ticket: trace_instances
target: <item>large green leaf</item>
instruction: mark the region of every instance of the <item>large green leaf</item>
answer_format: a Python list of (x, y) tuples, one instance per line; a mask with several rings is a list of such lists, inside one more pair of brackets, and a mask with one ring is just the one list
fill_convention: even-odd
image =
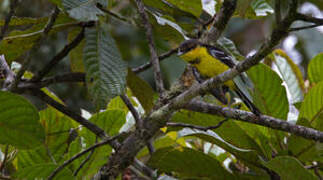
[(254, 97), (254, 102), (256, 106), (260, 109), (262, 113), (278, 118), (286, 120), (289, 109), (289, 106), (285, 88), (282, 84), (282, 80), (280, 78), (277, 73), (272, 70), (267, 66), (263, 64), (258, 65), (253, 67), (247, 71), (248, 76), (250, 77), (254, 84), (254, 90), (255, 88)]
[(25, 149), (30, 148), (34, 148), (44, 143), (45, 137), (45, 133), (43, 128), (39, 122), (39, 117), (37, 109), (24, 98), (20, 96), (16, 95), (12, 93), (0, 91), (0, 138), (0, 144), (9, 144), (19, 148)]
[(314, 180), (319, 179), (316, 177), (303, 167), (302, 163), (297, 160), (296, 158), (288, 156), (279, 156), (281, 157), (276, 157), (276, 158), (268, 162), (264, 163), (265, 166), (270, 169), (274, 171), (280, 175), (281, 180), (302, 179), (310, 180)]
[(315, 128), (322, 131), (323, 129), (323, 82), (320, 82), (311, 89), (310, 90), (306, 96), (304, 101), (301, 106), (299, 115), (299, 119), (303, 118), (309, 121), (310, 125)]
[(320, 53), (314, 57), (310, 62), (308, 66), (308, 75), (310, 82), (315, 83), (319, 83), (317, 82), (323, 81), (323, 70), (322, 72), (323, 66), (323, 53)]
[(238, 3), (236, 13), (238, 15), (241, 17), (252, 19), (262, 18), (263, 17), (271, 14), (275, 12), (274, 11), (270, 5), (265, 1), (267, 0), (243, 0), (245, 1), (239, 0)]
[(106, 27), (98, 26), (96, 28), (90, 29), (86, 29), (85, 35), (86, 39), (86, 42), (84, 50), (84, 63), (86, 71), (86, 79), (89, 91), (97, 107), (102, 108), (106, 107), (107, 102), (112, 98), (125, 92), (126, 82), (127, 68), (126, 63), (122, 60), (119, 52), (116, 46), (115, 42), (108, 32)]
[[(261, 149), (257, 143), (253, 140), (257, 138), (255, 137), (251, 137), (240, 127), (234, 122), (232, 121), (227, 121), (219, 128), (218, 128), (214, 131), (225, 141), (236, 147), (246, 149), (253, 150), (257, 151), (260, 155), (264, 156)], [(224, 118), (217, 116), (201, 113), (186, 111), (181, 111), (177, 113), (172, 117), (172, 122), (178, 122), (203, 126), (213, 126), (220, 122)], [(222, 144), (218, 144), (219, 146)]]
[[(13, 176), (19, 179), (25, 179), (29, 180), (40, 179), (45, 179), (59, 166), (57, 165), (47, 163), (49, 164), (39, 164), (32, 166), (31, 166), (24, 168), (18, 169), (18, 171)], [(71, 171), (65, 168), (56, 175), (54, 179), (61, 180), (67, 180), (74, 179)]]
[(80, 21), (94, 21), (98, 20), (98, 15), (104, 15), (104, 12), (103, 12), (95, 6), (98, 2), (99, 3), (104, 7), (107, 5), (107, 1), (105, 0), (63, 0), (62, 3), (63, 6), (67, 11), (71, 17), (76, 19)]
[(176, 6), (180, 9), (184, 11), (189, 12), (196, 16), (197, 17), (199, 17), (202, 12), (202, 5), (200, 0), (189, 0), (191, 1), (183, 0), (165, 0), (172, 4)]
[(179, 147), (179, 148), (168, 147), (166, 148), (158, 149), (152, 156), (149, 161), (148, 165), (154, 168), (158, 168), (162, 172), (171, 173), (173, 172), (179, 175), (181, 179), (190, 178), (197, 178), (201, 179), (205, 178), (218, 179), (218, 180), (223, 179), (234, 179), (233, 175), (226, 171), (218, 161), (210, 156), (207, 155), (202, 152), (193, 150), (193, 149)]
[(248, 163), (261, 165), (259, 156), (256, 151), (252, 150), (238, 148), (226, 142), (217, 134), (212, 131), (206, 131), (208, 132), (203, 131), (186, 128), (178, 132), (178, 136), (181, 137), (189, 136), (192, 137), (197, 137), (210, 143), (215, 144), (222, 148), (226, 151), (232, 154), (238, 159)]
[(128, 72), (127, 80), (127, 84), (131, 90), (134, 96), (137, 97), (140, 103), (143, 107), (148, 114), (153, 107), (154, 103), (154, 95), (155, 93), (148, 83), (143, 80), (130, 70)]
[(276, 64), (284, 82), (286, 82), (288, 89), (291, 95), (291, 103), (295, 103), (300, 102), (302, 101), (304, 97), (303, 93), (304, 87), (304, 83), (302, 75), (300, 70), (297, 66), (288, 56), (283, 50), (277, 49), (279, 50), (275, 50), (273, 54), (275, 61)]

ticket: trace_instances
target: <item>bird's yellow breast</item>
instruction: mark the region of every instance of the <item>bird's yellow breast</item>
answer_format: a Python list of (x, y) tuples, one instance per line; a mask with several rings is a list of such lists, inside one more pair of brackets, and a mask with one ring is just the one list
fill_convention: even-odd
[[(182, 59), (196, 67), (200, 74), (203, 76), (208, 78), (213, 77), (226, 71), (230, 68), (225, 64), (211, 55), (209, 54), (208, 50), (204, 47), (198, 46), (192, 50), (180, 56)], [(234, 87), (234, 83), (231, 81), (229, 81), (225, 83), (224, 84), (230, 87)]]

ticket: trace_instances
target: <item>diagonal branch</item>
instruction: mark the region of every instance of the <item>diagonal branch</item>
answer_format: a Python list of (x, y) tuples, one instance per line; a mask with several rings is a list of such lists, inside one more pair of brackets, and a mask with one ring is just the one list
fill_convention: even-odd
[(47, 179), (50, 180), (54, 178), (57, 174), (59, 172), (65, 167), (83, 155), (101, 146), (105, 145), (109, 143), (111, 143), (118, 138), (118, 137), (123, 134), (118, 134), (118, 135), (111, 137), (103, 139), (101, 142), (97, 143), (86, 149), (75, 155), (71, 158), (63, 163), (62, 165), (55, 169)]
[(153, 39), (152, 28), (151, 24), (149, 23), (149, 19), (147, 13), (145, 12), (145, 8), (143, 2), (140, 0), (135, 0), (136, 3), (143, 23), (146, 30), (146, 38), (147, 38), (151, 56), (151, 62), (153, 66), (154, 77), (156, 85), (157, 90), (161, 95), (164, 91), (164, 86), (161, 72), (160, 67), (159, 61), (157, 53), (156, 46)]
[(211, 42), (215, 43), (219, 37), (220, 37), (226, 26), (228, 22), (231, 18), (235, 10), (237, 4), (237, 0), (224, 0), (223, 4), (220, 10), (217, 14), (213, 21), (212, 26), (210, 30), (204, 39), (205, 40), (210, 43), (207, 44), (213, 43)]
[(135, 120), (136, 124), (137, 129), (138, 128), (141, 128), (142, 126), (142, 122), (143, 124), (142, 120), (139, 115), (137, 111), (132, 104), (128, 96), (126, 95), (122, 95), (120, 96), (123, 101), (126, 105), (129, 110), (133, 116)]
[(83, 27), (80, 33), (73, 39), (71, 43), (67, 44), (60, 52), (53, 57), (47, 65), (33, 77), (31, 81), (38, 81), (42, 79), (46, 74), (48, 74), (53, 67), (60, 62), (63, 58), (67, 56), (69, 52), (73, 49), (83, 40), (84, 36), (84, 27)]
[(257, 116), (251, 112), (219, 106), (212, 104), (206, 103), (202, 101), (195, 101), (193, 100), (185, 106), (185, 110), (186, 109), (193, 111), (206, 113), (213, 114), (229, 118), (235, 119), (241, 121), (259, 125), (287, 132), (309, 139), (317, 141), (323, 142), (323, 132), (310, 128), (290, 123), (286, 121), (268, 116), (265, 115)]
[(91, 122), (87, 120), (81, 116), (77, 114), (73, 111), (71, 110), (67, 107), (56, 101), (50, 97), (42, 91), (38, 89), (32, 89), (29, 93), (37, 97), (43, 101), (50, 105), (61, 112), (70, 117), (74, 120), (82, 125), (86, 128), (88, 129), (99, 137), (102, 138), (108, 137), (104, 130), (99, 127)]
[(5, 22), (2, 28), (1, 27), (0, 38), (0, 43), (4, 37), (7, 30), (9, 26), (9, 24), (13, 15), (14, 15), (15, 10), (19, 1), (20, 0), (12, 0), (10, 3), (10, 10), (8, 14), (5, 18)]

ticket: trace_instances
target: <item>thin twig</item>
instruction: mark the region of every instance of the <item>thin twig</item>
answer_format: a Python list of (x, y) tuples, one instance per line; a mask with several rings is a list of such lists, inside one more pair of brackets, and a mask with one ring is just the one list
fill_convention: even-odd
[(58, 15), (59, 11), (57, 7), (55, 7), (55, 9), (48, 21), (48, 22), (43, 31), (42, 36), (40, 36), (36, 43), (32, 46), (31, 50), (27, 53), (25, 59), (14, 80), (11, 85), (10, 90), (14, 91), (17, 87), (22, 77), (27, 69), (29, 65), (31, 60), (31, 56), (30, 53), (34, 50), (38, 49), (41, 44), (41, 43), (45, 38), (53, 27), (56, 19)]
[(11, 180), (11, 177), (10, 176), (0, 175), (0, 179), (7, 180)]
[(300, 136), (304, 138), (316, 141), (323, 142), (323, 132), (310, 128), (290, 123), (286, 121), (272, 117), (264, 115), (258, 116), (251, 112), (219, 106), (212, 104), (207, 103), (200, 101), (193, 100), (185, 105), (185, 109), (193, 111), (200, 112), (222, 116), (228, 118), (239, 120), (244, 122), (248, 122), (253, 124), (257, 124), (262, 126), (287, 132)]
[(281, 1), (279, 0), (275, 0), (275, 14), (276, 24), (279, 24), (281, 21), (282, 16), (281, 13)]
[(291, 32), (294, 31), (298, 31), (312, 28), (320, 26), (323, 26), (323, 22), (320, 24), (315, 24), (307, 26), (297, 27), (291, 28), (287, 31)]
[(58, 7), (56, 5), (55, 8), (51, 16), (50, 17), (50, 18), (43, 31), (43, 34), (46, 35), (47, 35), (52, 28), (56, 20), (56, 18), (57, 18), (60, 11)]
[(297, 20), (301, 20), (307, 22), (311, 22), (317, 24), (322, 24), (323, 20), (322, 18), (318, 18), (314, 17), (299, 13), (295, 13), (297, 14), (295, 16)]
[(4, 156), (3, 160), (0, 164), (0, 173), (1, 175), (5, 167), (7, 161), (9, 150), (9, 145), (6, 145), (4, 153), (3, 152)]
[(15, 10), (19, 1), (20, 0), (12, 0), (10, 3), (10, 8), (9, 12), (5, 18), (5, 22), (2, 28), (1, 27), (0, 38), (0, 42), (2, 41), (3, 37), (4, 37), (7, 30), (9, 26), (9, 24), (13, 15), (14, 15)]
[(88, 129), (99, 137), (102, 138), (108, 137), (104, 130), (99, 127), (93, 123), (87, 120), (81, 116), (77, 114), (73, 111), (71, 110), (67, 107), (61, 104), (50, 97), (42, 91), (38, 89), (32, 89), (29, 93), (37, 97), (43, 101), (50, 105), (64, 114), (70, 117), (74, 120), (82, 125), (86, 128)]
[(143, 124), (142, 120), (139, 115), (136, 109), (135, 109), (127, 95), (123, 94), (125, 95), (120, 95), (121, 98), (126, 105), (133, 116), (135, 120), (136, 124), (137, 129), (138, 128), (141, 128), (142, 126), (142, 122)]
[(101, 5), (103, 4), (97, 3), (96, 6), (98, 8), (102, 11), (119, 20), (127, 23), (130, 24), (134, 25), (134, 24), (133, 22), (128, 20), (128, 18), (124, 17), (123, 17), (120, 15), (110, 11), (106, 9)]
[[(176, 48), (172, 49), (167, 52), (162, 54), (158, 57), (159, 61), (161, 61), (167, 58), (176, 53), (177, 53), (178, 49), (179, 48)], [(151, 67), (152, 63), (150, 62), (147, 63), (142, 65), (138, 67), (132, 69), (133, 72), (135, 73), (139, 73), (146, 70)]]
[(181, 123), (169, 122), (168, 121), (167, 126), (174, 127), (190, 128), (191, 128), (204, 131), (213, 130), (218, 128), (225, 122), (229, 120), (229, 118), (227, 118), (221, 121), (216, 125), (215, 126), (211, 126), (205, 127), (196, 125)]
[(150, 154), (151, 156), (155, 151), (155, 149), (153, 145), (153, 139), (149, 140), (147, 143), (147, 147)]
[(73, 176), (77, 176), (78, 173), (90, 159), (93, 154), (95, 150), (95, 148), (93, 148), (90, 153), (86, 158), (87, 159), (84, 159), (76, 170), (74, 171)]
[(84, 26), (81, 31), (69, 44), (65, 45), (65, 47), (57, 54), (53, 57), (47, 65), (32, 78), (32, 81), (38, 81), (44, 77), (47, 73), (49, 73), (52, 68), (57, 64), (65, 57), (67, 56), (69, 52), (73, 49), (83, 40), (84, 36)]
[(112, 137), (106, 138), (100, 142), (95, 144), (88, 148), (73, 156), (73, 157), (66, 161), (60, 166), (54, 170), (48, 178), (48, 180), (50, 180), (54, 178), (56, 174), (62, 170), (65, 167), (69, 164), (83, 155), (99, 147), (107, 144), (110, 143), (118, 138), (121, 134), (119, 134), (117, 135)]
[(26, 81), (28, 82), (21, 82), (18, 87), (19, 90), (34, 89), (34, 88), (38, 89), (49, 86), (49, 85), (58, 83), (73, 82), (85, 82), (85, 75), (86, 74), (77, 72), (78, 73), (66, 73), (59, 75), (54, 76), (46, 78), (45, 77), (42, 81), (34, 82)]
[(136, 3), (143, 23), (146, 30), (146, 38), (147, 38), (151, 56), (151, 62), (153, 66), (154, 77), (156, 85), (157, 90), (162, 96), (162, 94), (164, 91), (164, 86), (158, 57), (155, 44), (153, 39), (152, 28), (151, 24), (149, 23), (149, 19), (147, 13), (145, 12), (145, 8), (143, 2), (140, 0), (135, 0)]

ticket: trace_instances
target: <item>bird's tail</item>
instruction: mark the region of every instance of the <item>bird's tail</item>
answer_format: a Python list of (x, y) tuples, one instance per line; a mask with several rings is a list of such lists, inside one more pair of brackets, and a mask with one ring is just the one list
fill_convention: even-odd
[(239, 88), (236, 88), (235, 91), (237, 94), (242, 100), (250, 110), (251, 111), (256, 115), (259, 116), (261, 115), (261, 112), (252, 102)]

